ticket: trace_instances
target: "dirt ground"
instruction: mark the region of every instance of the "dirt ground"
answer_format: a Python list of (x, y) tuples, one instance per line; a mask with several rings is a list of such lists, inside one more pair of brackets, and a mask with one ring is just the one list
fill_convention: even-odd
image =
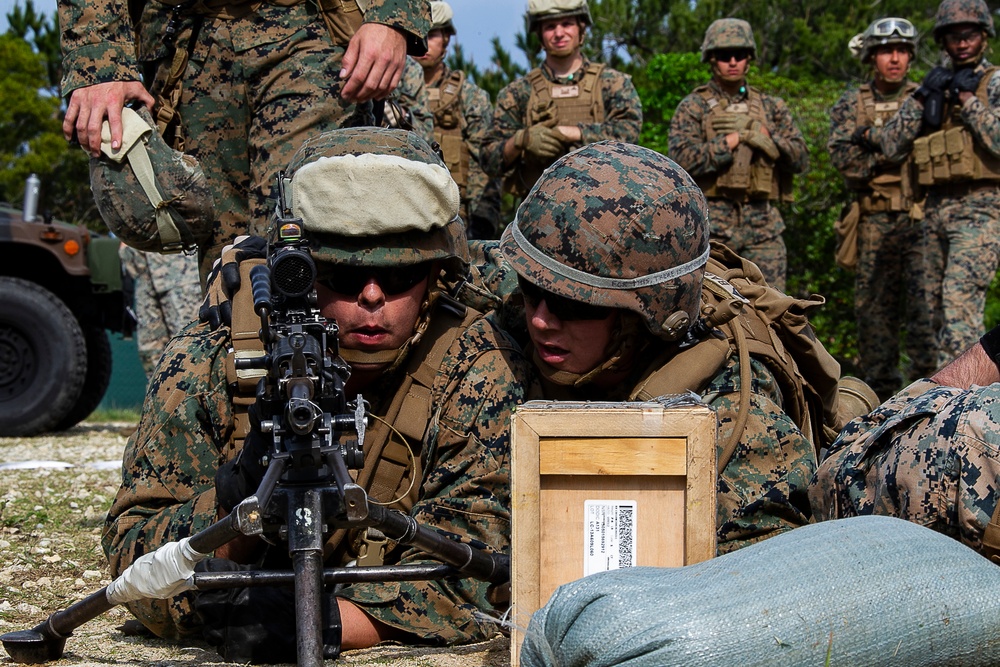
[[(53, 613), (71, 605), (110, 582), (100, 542), (101, 527), (120, 480), (121, 454), (134, 425), (125, 423), (85, 423), (63, 433), (23, 439), (0, 438), (0, 634), (32, 628)], [(123, 634), (122, 626), (132, 615), (120, 607), (80, 626), (67, 641), (62, 658), (50, 664), (60, 667), (104, 666), (118, 664), (190, 667), (225, 665), (211, 646), (198, 642), (180, 644)], [(446, 650), (389, 645), (345, 653), (336, 664), (424, 667), (509, 667), (509, 639), (499, 635), (489, 642)], [(0, 665), (14, 664), (7, 652), (0, 648)]]

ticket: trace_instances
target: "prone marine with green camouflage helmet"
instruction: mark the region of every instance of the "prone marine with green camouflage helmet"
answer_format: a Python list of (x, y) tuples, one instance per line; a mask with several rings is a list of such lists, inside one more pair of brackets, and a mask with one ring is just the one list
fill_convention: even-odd
[[(716, 410), (719, 420), (719, 460), (717, 534), (718, 552), (725, 553), (810, 522), (806, 486), (816, 466), (816, 448), (803, 429), (815, 437), (818, 424), (799, 412), (794, 420), (786, 407), (804, 401), (802, 386), (789, 381), (796, 361), (782, 348), (751, 355), (745, 341), (740, 345), (735, 332), (766, 326), (740, 288), (754, 295), (777, 295), (765, 285), (756, 267), (709, 240), (708, 210), (703, 192), (677, 163), (651, 150), (619, 142), (601, 142), (584, 147), (557, 160), (536, 183), (501, 238), (500, 249), (506, 264), (516, 272), (530, 341), (529, 352), (540, 379), (542, 398), (554, 400), (641, 400), (693, 391)], [(834, 393), (840, 367), (823, 351), (828, 368), (827, 385)], [(774, 335), (764, 332), (756, 340), (773, 345)], [(734, 285), (720, 279), (715, 272), (733, 277)], [(816, 305), (798, 302), (805, 310)]]
[(492, 121), (493, 110), (489, 95), (471, 81), (464, 71), (450, 69), (445, 62), (448, 47), (456, 32), (453, 22), (453, 11), (450, 5), (442, 0), (431, 0), (431, 28), (427, 36), (428, 52), (416, 58), (423, 68), (430, 108), (434, 121), (434, 139), (440, 145), (444, 159), (460, 188), (462, 218), (466, 222), (469, 239), (495, 239), (500, 227), (500, 206), (501, 188), (499, 179), (488, 176), (481, 165), (482, 146)]
[(854, 226), (856, 238), (840, 257), (855, 255), (855, 310), (859, 345), (859, 368), (864, 379), (881, 398), (887, 398), (901, 388), (903, 378), (900, 369), (900, 333), (906, 331), (905, 349), (910, 360), (907, 376), (911, 380), (931, 375), (937, 368), (937, 343), (930, 305), (931, 286), (925, 263), (926, 234), (920, 193), (914, 178), (912, 154), (891, 161), (881, 152), (876, 136), (918, 85), (906, 77), (916, 52), (917, 30), (906, 18), (888, 17), (875, 20), (849, 43), (852, 53), (871, 66), (872, 80), (845, 92), (830, 111), (831, 129), (827, 146), (833, 163), (845, 178), (853, 200), (844, 208), (841, 225)]
[(529, 0), (526, 25), (539, 36), (545, 55), (543, 64), (507, 86), (498, 94), (492, 124), (483, 148), (483, 166), (487, 174), (505, 179), (505, 189), (518, 197), (524, 197), (544, 169), (560, 156), (583, 145), (602, 140), (637, 142), (642, 124), (642, 104), (629, 76), (598, 63), (591, 62), (582, 55), (581, 48), (591, 18), (586, 0)]
[(185, 2), (178, 0), (121, 3), (116, 0), (58, 0), (63, 73), (61, 89), (68, 102), (62, 130), (67, 140), (77, 139), (93, 156), (99, 155), (101, 120), (109, 121), (113, 143), (121, 140), (120, 112), (126, 103), (140, 103), (152, 111), (162, 134), (172, 146), (199, 160), (215, 200), (216, 214), (209, 239), (200, 245), (201, 270), (204, 276), (223, 247), (239, 235), (251, 232), (263, 235), (269, 212), (267, 201), (275, 176), (302, 142), (317, 133), (345, 125), (364, 109), (355, 105), (389, 94), (400, 76), (406, 52), (421, 53), (430, 15), (425, 2), (414, 0), (345, 0), (320, 12), (315, 3), (302, 0), (258, 3), (247, 0), (224, 0), (220, 2)]
[(941, 64), (931, 69), (922, 82), (876, 136), (880, 147), (889, 160), (899, 161), (912, 152), (918, 184), (928, 194), (924, 210), (928, 242), (926, 258), (932, 312), (935, 316), (939, 367), (975, 343), (984, 330), (983, 318), (987, 291), (1000, 263), (1000, 76), (1000, 72), (987, 60), (988, 38), (996, 35), (992, 15), (984, 0), (942, 0), (935, 16), (934, 37), (943, 51)]
[[(301, 146), (289, 166), (276, 221), (300, 220), (317, 266), (316, 298), (321, 315), (338, 322), (341, 355), (352, 367), (345, 394), (365, 396), (374, 418), (365, 435), (365, 464), (357, 479), (375, 501), (395, 507), (454, 539), (503, 552), (510, 546), (508, 420), (512, 408), (525, 399), (524, 379), (531, 373), (517, 346), (487, 318), (447, 297), (450, 286), (468, 273), (467, 242), (458, 212), (458, 188), (432, 148), (415, 134), (391, 129), (358, 128), (321, 134)], [(139, 428), (127, 447), (122, 485), (109, 514), (102, 543), (116, 575), (140, 554), (205, 527), (258, 487), (262, 438), (244, 409), (257, 381), (240, 375), (232, 360), (261, 342), (239, 333), (260, 327), (247, 279), (232, 300), (232, 327), (192, 326), (173, 339), (152, 378)], [(366, 583), (324, 593), (324, 638), (328, 652), (370, 645), (384, 639), (451, 644), (483, 639), (495, 632), (478, 614), (493, 609), (486, 599), (486, 585), (468, 579), (424, 582)], [(265, 588), (183, 594), (167, 601), (142, 601), (129, 607), (159, 637), (177, 637), (200, 633), (230, 661), (294, 661), (296, 633), (289, 589)], [(387, 564), (422, 560), (417, 550), (378, 546), (365, 531), (326, 543), (327, 564), (340, 566), (360, 556), (380, 558)], [(209, 571), (248, 566), (287, 567), (287, 548), (268, 546), (256, 538), (243, 538), (215, 552)], [(374, 195), (390, 204), (376, 211), (370, 206)]]
[(728, 18), (715, 21), (707, 28), (701, 48), (702, 61), (712, 64), (712, 79), (681, 100), (671, 121), (668, 146), (669, 155), (693, 176), (708, 198), (713, 239), (723, 242), (736, 252), (757, 264), (769, 282), (779, 290), (784, 290), (787, 259), (782, 233), (785, 225), (776, 203), (792, 201), (792, 175), (804, 172), (808, 167), (808, 153), (805, 141), (783, 100), (760, 92), (746, 84), (746, 74), (757, 53), (752, 27), (742, 19)]

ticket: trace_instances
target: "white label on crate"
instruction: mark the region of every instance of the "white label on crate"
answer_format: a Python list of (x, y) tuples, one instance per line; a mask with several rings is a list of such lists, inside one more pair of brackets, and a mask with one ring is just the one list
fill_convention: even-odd
[(635, 522), (637, 502), (628, 500), (586, 500), (584, 511), (584, 576), (594, 573), (636, 566), (635, 540), (636, 536)]

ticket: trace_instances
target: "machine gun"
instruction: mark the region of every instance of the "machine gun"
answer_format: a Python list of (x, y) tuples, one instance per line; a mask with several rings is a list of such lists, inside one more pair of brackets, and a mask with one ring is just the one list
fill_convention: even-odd
[[(254, 307), (261, 319), (261, 335), (266, 351), (262, 356), (238, 360), (237, 369), (267, 369), (258, 389), (256, 405), (261, 431), (271, 436), (265, 475), (255, 493), (235, 506), (230, 514), (199, 533), (141, 556), (111, 584), (30, 629), (0, 635), (5, 650), (16, 663), (40, 663), (61, 658), (66, 639), (76, 627), (119, 604), (145, 598), (169, 598), (184, 591), (294, 584), (298, 665), (323, 665), (321, 592), (325, 584), (436, 579), (446, 577), (470, 577), (498, 584), (509, 580), (509, 556), (480, 551), (418, 524), (412, 517), (369, 501), (366, 492), (353, 481), (348, 470), (364, 466), (363, 445), (368, 409), (361, 395), (349, 404), (343, 391), (351, 370), (337, 353), (337, 325), (322, 318), (315, 302), (316, 267), (306, 247), (299, 221), (281, 217), (266, 265), (255, 266), (250, 275)], [(334, 529), (376, 528), (388, 538), (436, 556), (443, 564), (411, 564), (388, 566), (323, 568), (323, 546)], [(292, 571), (194, 572), (195, 565), (221, 546), (241, 535), (260, 535), (269, 540), (286, 542), (292, 565)]]

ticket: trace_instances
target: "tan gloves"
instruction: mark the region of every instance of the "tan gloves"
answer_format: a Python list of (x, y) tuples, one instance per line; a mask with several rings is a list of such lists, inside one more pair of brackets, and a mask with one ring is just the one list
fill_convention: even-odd
[(723, 114), (712, 119), (712, 129), (721, 134), (739, 133), (740, 141), (753, 149), (766, 155), (772, 160), (777, 160), (780, 154), (776, 145), (772, 139), (761, 131), (763, 127), (760, 122), (744, 114)]
[(520, 151), (542, 159), (551, 159), (562, 155), (566, 150), (566, 137), (555, 128), (556, 119), (552, 118), (541, 124), (537, 124), (525, 129), (518, 130), (514, 136), (514, 145)]
[(740, 132), (740, 141), (746, 144), (755, 150), (762, 152), (772, 160), (777, 160), (780, 154), (776, 145), (770, 137), (757, 130), (749, 129)]
[(755, 121), (749, 116), (745, 114), (729, 113), (725, 113), (712, 119), (712, 126), (713, 130), (720, 134), (739, 133), (750, 128)]

